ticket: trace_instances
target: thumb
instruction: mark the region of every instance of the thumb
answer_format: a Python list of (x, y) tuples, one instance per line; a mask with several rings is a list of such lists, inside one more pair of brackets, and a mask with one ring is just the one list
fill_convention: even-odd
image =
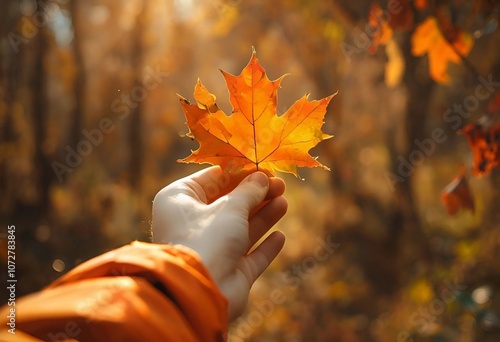
[(266, 197), (269, 187), (269, 179), (267, 175), (262, 172), (257, 171), (244, 178), (236, 188), (232, 192), (227, 195), (229, 206), (238, 210), (244, 210), (249, 212), (260, 204)]

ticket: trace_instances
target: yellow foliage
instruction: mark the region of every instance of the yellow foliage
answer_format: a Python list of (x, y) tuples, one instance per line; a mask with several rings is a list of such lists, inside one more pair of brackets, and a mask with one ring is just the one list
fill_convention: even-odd
[(423, 278), (418, 280), (410, 286), (409, 291), (409, 298), (417, 303), (426, 303), (432, 300), (435, 296), (434, 291), (430, 282), (426, 279)]
[(349, 296), (349, 289), (346, 283), (342, 281), (337, 281), (330, 285), (329, 290), (329, 295), (330, 299), (334, 300), (343, 299)]
[(385, 82), (388, 87), (393, 87), (399, 85), (403, 76), (405, 68), (405, 61), (403, 56), (401, 50), (396, 42), (391, 38), (386, 45), (386, 52), (388, 60), (386, 63), (385, 72)]
[(233, 28), (238, 22), (240, 18), (237, 6), (232, 6), (228, 4), (222, 4), (217, 10), (219, 15), (219, 19), (213, 27), (212, 34), (217, 37), (223, 37), (229, 34)]
[(473, 241), (461, 241), (455, 245), (455, 252), (458, 258), (464, 261), (471, 261), (475, 259), (477, 255), (479, 250), (479, 246), (477, 242)]

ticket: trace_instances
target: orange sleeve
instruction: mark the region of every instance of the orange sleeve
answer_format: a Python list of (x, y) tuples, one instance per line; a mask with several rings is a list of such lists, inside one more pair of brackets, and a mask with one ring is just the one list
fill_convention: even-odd
[(0, 311), (0, 341), (122, 341), (183, 341), (225, 341), (227, 329), (227, 302), (195, 252), (185, 247), (136, 242), (104, 254), (88, 261), (74, 269), (41, 291), (16, 300), (16, 335), (9, 334), (8, 317), (10, 307), (4, 306)]

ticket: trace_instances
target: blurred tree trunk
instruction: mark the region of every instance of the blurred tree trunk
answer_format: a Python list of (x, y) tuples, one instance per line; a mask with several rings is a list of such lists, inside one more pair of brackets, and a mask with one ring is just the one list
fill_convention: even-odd
[[(397, 156), (402, 155), (405, 160), (408, 160), (410, 155), (413, 151), (420, 150), (415, 143), (415, 139), (421, 141), (426, 138), (426, 129), (427, 121), (431, 99), (435, 84), (428, 75), (417, 74), (418, 66), (421, 58), (413, 56), (411, 52), (411, 41), (410, 36), (404, 38), (401, 47), (406, 65), (403, 82), (407, 90), (408, 96), (406, 105), (405, 126), (405, 145), (399, 154), (394, 141), (394, 135), (389, 135), (390, 143), (389, 142), (392, 165), (392, 173), (398, 175), (398, 168), (400, 164)], [(404, 228), (410, 240), (414, 240), (417, 244), (420, 255), (415, 255), (416, 259), (422, 259), (427, 262), (431, 262), (431, 256), (427, 240), (422, 229), (423, 229), (415, 202), (414, 191), (412, 183), (414, 172), (412, 171), (409, 176), (405, 177), (403, 182), (398, 182), (395, 186), (396, 195), (399, 206), (400, 213), (395, 213), (396, 216), (402, 215), (404, 226), (396, 229)]]
[[(13, 115), (14, 105), (16, 101), (17, 91), (20, 87), (21, 78), (20, 73), (20, 65), (24, 55), (24, 49), (20, 49), (16, 52), (9, 42), (0, 55), (0, 89), (4, 89), (3, 99), (0, 99), (0, 103), (4, 103), (5, 112), (0, 114), (0, 147), (3, 151), (0, 155), (0, 192), (2, 196), (0, 200), (1, 205), (0, 214), (9, 213), (16, 205), (17, 199), (15, 187), (9, 175), (9, 168), (8, 163), (18, 139), (14, 130)], [(0, 29), (3, 37), (9, 37), (9, 34), (13, 32), (20, 18), (20, 15), (9, 15), (8, 11), (3, 11), (0, 15)], [(4, 6), (10, 8), (12, 1), (8, 1)]]
[(84, 66), (82, 49), (81, 44), (81, 26), (78, 19), (78, 0), (72, 0), (70, 4), (71, 17), (74, 37), (72, 45), (76, 71), (74, 87), (74, 96), (75, 102), (74, 106), (73, 121), (70, 130), (71, 135), (69, 141), (70, 146), (77, 148), (77, 144), (80, 142), (84, 120), (85, 88), (86, 81), (84, 76), (86, 75)]
[(49, 158), (47, 156), (44, 148), (47, 134), (48, 106), (46, 93), (47, 83), (45, 65), (45, 59), (48, 42), (48, 34), (44, 28), (40, 28), (39, 32), (35, 38), (33, 43), (35, 47), (35, 62), (33, 78), (31, 82), (31, 94), (33, 98), (32, 108), (34, 136), (34, 149), (35, 147), (34, 160), (37, 173), (38, 195), (38, 202), (35, 206), (39, 218), (45, 216), (49, 207), (49, 191), (51, 184), (55, 178), (55, 174), (52, 169)]
[[(135, 71), (134, 82), (132, 88), (132, 97), (136, 106), (132, 106), (130, 115), (129, 130), (129, 134), (128, 138), (130, 155), (129, 156), (129, 182), (131, 187), (135, 190), (140, 188), (144, 160), (143, 155), (143, 149), (144, 145), (142, 133), (143, 125), (143, 97), (147, 96), (146, 91), (143, 85), (143, 57), (144, 53), (143, 40), (144, 28), (145, 24), (146, 2), (142, 2), (142, 8), (136, 17), (136, 24), (132, 35), (133, 43), (133, 48), (131, 52), (132, 58), (132, 63)], [(140, 88), (140, 92), (136, 91)]]

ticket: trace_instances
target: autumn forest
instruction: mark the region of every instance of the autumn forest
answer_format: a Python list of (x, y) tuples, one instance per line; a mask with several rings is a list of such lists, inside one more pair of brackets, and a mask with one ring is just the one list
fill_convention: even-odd
[[(134, 240), (150, 241), (151, 203), (156, 193), (168, 183), (208, 166), (202, 162), (218, 164), (232, 172), (252, 172), (253, 164), (240, 164), (230, 157), (221, 161), (219, 148), (199, 132), (210, 114), (214, 134), (227, 138), (231, 129), (244, 131), (241, 124), (227, 116), (241, 110), (228, 94), (247, 65), (264, 74), (271, 82), (258, 86), (270, 93), (276, 116), (269, 115), (264, 125), (245, 128), (264, 137), (261, 149), (250, 152), (264, 171), (284, 179), (289, 210), (277, 226), (288, 238), (283, 251), (253, 287), (246, 312), (230, 326), (229, 342), (256, 341), (496, 341), (500, 340), (500, 189), (500, 4), (493, 0), (272, 0), (123, 0), (2, 0), (0, 19), (0, 253), (2, 280), (7, 276), (8, 226), (16, 225), (17, 297), (37, 291), (85, 260)], [(271, 139), (267, 131), (290, 132), (289, 124), (303, 120), (300, 132), (289, 136), (304, 163), (297, 169), (283, 160), (292, 153), (284, 148), (283, 133)], [(298, 108), (313, 108), (314, 119), (297, 119)], [(272, 163), (257, 158), (258, 153), (279, 160)], [(2, 291), (2, 305), (8, 302)]]

